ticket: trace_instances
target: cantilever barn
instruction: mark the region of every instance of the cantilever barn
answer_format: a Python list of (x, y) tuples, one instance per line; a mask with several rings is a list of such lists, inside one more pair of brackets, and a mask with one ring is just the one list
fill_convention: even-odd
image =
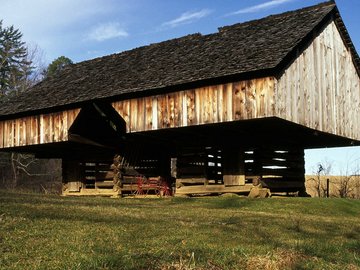
[(0, 147), (2, 151), (29, 152), (40, 158), (61, 158), (63, 166), (64, 195), (109, 195), (142, 194), (161, 188), (174, 187), (176, 194), (248, 193), (254, 185), (260, 184), (272, 192), (304, 192), (304, 149), (360, 145), (360, 60), (336, 6), (332, 0), (315, 6), (221, 28), (215, 33), (207, 35), (195, 34), (79, 63), (66, 68), (59, 76), (48, 78), (0, 106)]

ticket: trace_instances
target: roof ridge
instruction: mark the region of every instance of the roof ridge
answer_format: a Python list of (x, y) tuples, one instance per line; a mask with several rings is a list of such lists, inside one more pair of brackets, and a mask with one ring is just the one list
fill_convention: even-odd
[(328, 1), (322, 2), (318, 4), (301, 8), (302, 9), (296, 9), (288, 11), (281, 13), (273, 14), (257, 19), (247, 21), (225, 26), (219, 27), (218, 30), (220, 33), (232, 28), (235, 26), (239, 25), (243, 25), (259, 23), (261, 21), (265, 21), (265, 20), (277, 17), (284, 17), (291, 16), (295, 13), (300, 13), (307, 12), (310, 10), (319, 9), (325, 7), (331, 6), (336, 7), (336, 4), (334, 0), (330, 0)]
[(292, 10), (277, 14), (272, 14), (268, 16), (261, 18), (247, 21), (225, 26), (219, 27), (217, 32), (215, 32), (203, 35), (200, 32), (192, 33), (182, 36), (170, 39), (152, 43), (122, 51), (116, 52), (111, 54), (98, 57), (79, 62), (74, 65), (91, 61), (99, 59), (108, 58), (136, 51), (137, 50), (145, 48), (149, 48), (153, 46), (158, 46), (162, 44), (179, 41), (183, 41), (188, 40), (193, 37), (198, 37), (196, 38), (205, 37), (210, 37), (222, 33), (226, 32), (228, 29), (232, 29), (237, 26), (244, 26), (248, 24), (253, 24), (258, 23), (265, 20), (276, 17), (283, 17), (290, 16), (295, 13), (303, 12), (314, 9), (319, 8), (330, 6), (336, 7), (336, 4), (334, 0), (330, 0), (328, 1), (322, 2), (318, 4), (306, 7), (299, 9)]

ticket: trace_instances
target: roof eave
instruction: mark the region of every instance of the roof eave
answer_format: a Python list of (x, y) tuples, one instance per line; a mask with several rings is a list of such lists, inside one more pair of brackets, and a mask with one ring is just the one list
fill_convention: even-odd
[(345, 45), (350, 51), (353, 58), (353, 61), (356, 69), (359, 76), (360, 78), (360, 59), (355, 47), (351, 39), (347, 29), (343, 21), (339, 11), (337, 7), (335, 5), (335, 9), (333, 11), (335, 25), (336, 25), (342, 38)]

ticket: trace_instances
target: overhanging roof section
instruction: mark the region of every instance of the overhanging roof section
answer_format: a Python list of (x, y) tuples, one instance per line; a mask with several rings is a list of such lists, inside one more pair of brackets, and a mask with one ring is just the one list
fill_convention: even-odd
[[(314, 30), (333, 14), (339, 17), (336, 5), (332, 0), (318, 5), (257, 20), (220, 28), (217, 33), (207, 35), (195, 34), (99, 58), (79, 63), (66, 68), (59, 76), (47, 79), (25, 92), (8, 101), (0, 106), (0, 118), (4, 119), (68, 106), (75, 106), (90, 101), (102, 99), (122, 99), (131, 95), (149, 95), (155, 91), (167, 89), (169, 91), (190, 86), (199, 83), (213, 82), (240, 76), (256, 76), (271, 73), (286, 61), (290, 61), (289, 55), (308, 38)], [(346, 42), (352, 45), (345, 32)], [(354, 59), (359, 59), (353, 49)]]

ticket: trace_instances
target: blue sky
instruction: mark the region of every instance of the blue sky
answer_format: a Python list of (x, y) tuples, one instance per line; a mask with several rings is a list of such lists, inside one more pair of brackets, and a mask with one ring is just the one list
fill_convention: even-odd
[[(260, 18), (265, 16), (316, 4), (325, 0), (207, 0), (75, 0), (0, 0), (0, 16), (5, 26), (13, 25), (23, 33), (23, 40), (29, 44), (36, 45), (42, 50), (45, 63), (49, 63), (59, 56), (64, 55), (77, 62), (127, 50), (137, 47), (170, 39), (198, 32), (204, 34), (216, 32), (218, 27)], [(344, 173), (347, 166), (357, 167), (360, 162), (360, 147), (306, 151), (306, 172), (311, 173), (316, 170), (316, 164), (326, 160), (333, 164), (333, 174)], [(360, 51), (360, 0), (338, 0), (337, 4), (346, 26), (358, 52)]]

